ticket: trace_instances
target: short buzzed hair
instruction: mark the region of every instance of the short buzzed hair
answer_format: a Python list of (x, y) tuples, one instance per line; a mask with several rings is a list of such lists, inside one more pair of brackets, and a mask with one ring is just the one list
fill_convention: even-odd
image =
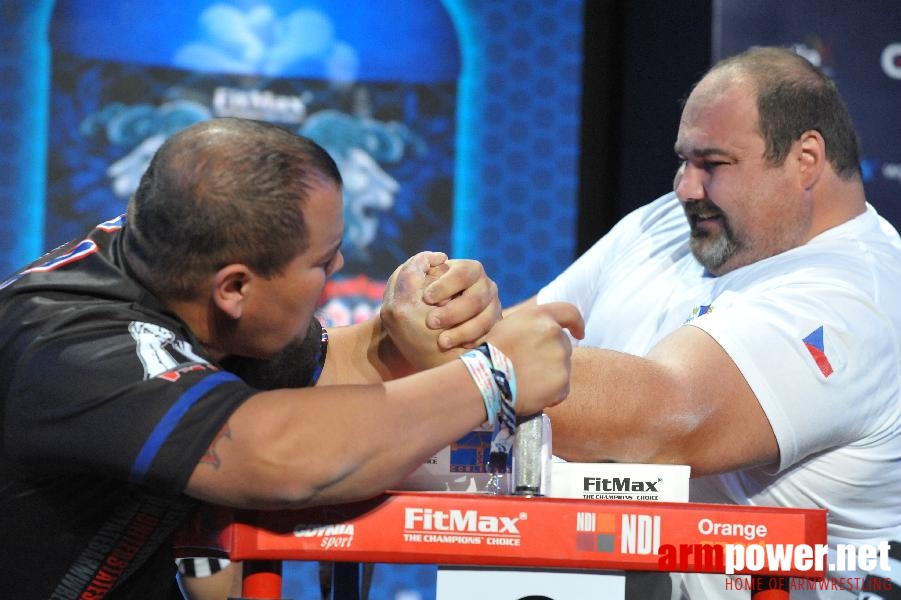
[(193, 296), (201, 283), (223, 266), (238, 262), (246, 264), (263, 277), (275, 275), (289, 262), (308, 247), (309, 237), (302, 209), (312, 187), (327, 182), (341, 188), (341, 176), (333, 159), (315, 142), (270, 123), (236, 118), (205, 120), (173, 135), (156, 152), (129, 204), (126, 227), (126, 251), (141, 263), (141, 279), (160, 297), (186, 299)]
[(860, 176), (860, 145), (850, 114), (833, 81), (820, 69), (790, 49), (773, 47), (753, 47), (739, 54), (726, 58), (712, 67), (708, 74), (729, 70), (748, 77), (757, 90), (758, 126), (766, 145), (765, 156), (773, 165), (781, 165), (785, 160), (792, 145), (804, 131), (817, 130), (825, 140), (827, 159), (838, 176), (846, 180)]

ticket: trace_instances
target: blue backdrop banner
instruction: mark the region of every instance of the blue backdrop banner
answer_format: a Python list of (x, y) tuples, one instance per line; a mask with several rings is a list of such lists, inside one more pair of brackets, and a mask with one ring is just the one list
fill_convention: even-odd
[(862, 168), (867, 198), (883, 216), (901, 229), (901, 5), (895, 0), (793, 0), (789, 2), (782, 0), (714, 0), (714, 60), (734, 54), (754, 45), (788, 46), (820, 67), (835, 80), (850, 111), (861, 140), (862, 150)]

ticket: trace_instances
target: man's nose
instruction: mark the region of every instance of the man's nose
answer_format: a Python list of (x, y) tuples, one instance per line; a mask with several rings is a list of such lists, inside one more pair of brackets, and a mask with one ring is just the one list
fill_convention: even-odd
[(675, 175), (673, 183), (673, 188), (679, 200), (684, 203), (701, 199), (705, 196), (703, 181), (704, 170), (693, 166), (687, 162), (683, 162), (678, 169)]

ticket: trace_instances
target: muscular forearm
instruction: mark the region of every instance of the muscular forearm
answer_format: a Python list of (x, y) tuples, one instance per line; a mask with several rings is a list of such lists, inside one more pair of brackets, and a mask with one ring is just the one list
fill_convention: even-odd
[(377, 383), (394, 379), (413, 373), (414, 369), (403, 357), (382, 327), (380, 318), (377, 316), (367, 322), (329, 330), (329, 346), (324, 367), (318, 385)]
[(487, 418), (480, 394), (460, 360), (426, 373), (383, 384), (360, 386), (332, 386), (299, 390), (282, 390), (257, 394), (240, 407), (229, 421), (229, 432), (214, 445), (218, 466), (199, 464), (191, 479), (187, 493), (210, 502), (241, 507), (288, 508), (353, 501), (373, 496), (410, 473), (434, 452), (458, 439)]
[[(486, 383), (494, 380), (473, 377), (464, 361), (452, 360), (437, 367), (384, 383), (355, 385), (323, 385), (310, 388), (274, 390), (253, 394), (234, 412), (218, 438), (209, 446), (207, 457), (195, 467), (186, 490), (189, 495), (218, 505), (252, 508), (291, 508), (353, 501), (373, 496), (401, 480), (434, 454), (485, 421), (488, 415), (482, 393), (500, 403), (501, 390)], [(498, 323), (488, 336), (495, 349), (488, 361), (498, 360), (504, 371), (514, 367), (517, 384), (515, 407), (517, 414), (532, 415), (563, 400), (568, 387), (570, 343), (564, 327), (579, 339), (582, 335), (582, 320), (573, 306), (563, 303), (531, 308)]]
[(778, 460), (778, 446), (768, 420), (754, 394), (733, 362), (717, 343), (701, 330), (690, 326), (681, 328), (662, 341), (645, 358), (593, 347), (574, 350), (571, 392), (568, 401), (548, 411), (554, 429), (554, 450), (559, 456), (575, 461), (608, 461), (689, 464), (694, 477), (772, 463)]
[(570, 394), (566, 402), (547, 411), (551, 418), (554, 434), (554, 453), (568, 460), (587, 462), (679, 462), (677, 441), (684, 433), (678, 407), (678, 393), (673, 375), (659, 365), (640, 357), (597, 348), (576, 348), (573, 353), (573, 364)]

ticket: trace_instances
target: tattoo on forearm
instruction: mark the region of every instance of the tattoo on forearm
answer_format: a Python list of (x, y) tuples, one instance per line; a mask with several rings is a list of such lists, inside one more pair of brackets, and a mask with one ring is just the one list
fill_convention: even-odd
[(227, 422), (214, 439), (200, 461), (203, 464), (208, 464), (217, 469), (221, 466), (221, 459), (216, 451), (216, 447), (220, 440), (224, 438), (231, 438), (231, 431)]

